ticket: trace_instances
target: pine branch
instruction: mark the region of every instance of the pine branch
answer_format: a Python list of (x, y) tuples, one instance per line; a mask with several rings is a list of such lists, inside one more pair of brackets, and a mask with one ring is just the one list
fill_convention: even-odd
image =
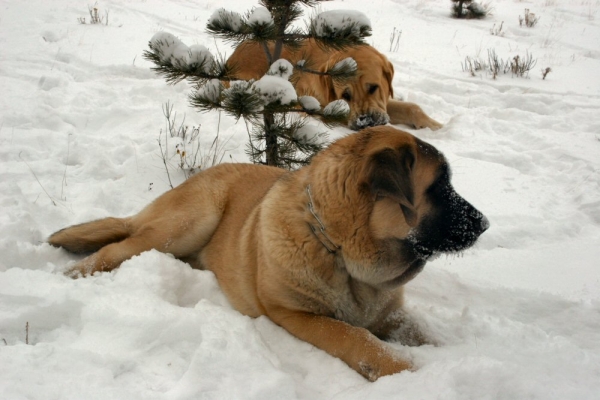
[[(336, 84), (345, 84), (355, 79), (358, 71), (356, 62), (351, 58), (347, 58), (338, 62), (325, 71), (319, 71), (312, 68), (312, 61), (308, 58), (296, 63), (294, 67), (296, 73), (308, 73), (323, 76), (330, 76)], [(291, 79), (299, 79), (298, 74), (296, 77)]]
[(212, 79), (218, 79), (222, 81), (228, 81), (237, 79), (234, 76), (236, 70), (235, 66), (228, 66), (223, 56), (220, 56), (218, 60), (209, 59), (205, 59), (200, 62), (193, 62), (188, 64), (184, 64), (180, 62), (174, 62), (173, 57), (167, 57), (162, 50), (162, 41), (154, 42), (150, 41), (149, 46), (150, 50), (144, 50), (142, 57), (156, 65), (150, 68), (160, 76), (164, 77), (168, 84), (175, 84), (187, 79), (192, 84), (202, 85)]

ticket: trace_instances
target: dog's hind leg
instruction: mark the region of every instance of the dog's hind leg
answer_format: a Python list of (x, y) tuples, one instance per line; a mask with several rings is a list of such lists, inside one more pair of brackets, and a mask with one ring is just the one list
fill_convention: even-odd
[(166, 253), (172, 253), (176, 258), (194, 259), (195, 255), (207, 244), (220, 221), (226, 201), (226, 193), (217, 183), (207, 184), (201, 174), (178, 187), (162, 195), (136, 215), (128, 218), (107, 218), (66, 228), (50, 236), (49, 243), (75, 253), (93, 253), (73, 266), (67, 273), (71, 276), (88, 275), (100, 271), (109, 271), (117, 267), (124, 261), (145, 251), (153, 249)]
[(207, 243), (219, 222), (221, 214), (196, 213), (198, 214), (190, 216), (174, 210), (170, 213), (165, 213), (150, 221), (146, 221), (142, 224), (136, 224), (137, 215), (131, 218), (133, 228), (131, 235), (120, 241), (108, 244), (89, 256), (75, 264), (66, 274), (73, 277), (89, 275), (101, 271), (110, 271), (116, 268), (123, 262), (145, 251), (153, 249), (166, 253), (170, 253), (179, 258), (191, 257), (196, 253)]
[(56, 247), (61, 247), (70, 252), (78, 254), (92, 253), (109, 244), (120, 241), (128, 237), (131, 229), (129, 218), (114, 218), (110, 217), (68, 227), (56, 232), (48, 238), (48, 243)]

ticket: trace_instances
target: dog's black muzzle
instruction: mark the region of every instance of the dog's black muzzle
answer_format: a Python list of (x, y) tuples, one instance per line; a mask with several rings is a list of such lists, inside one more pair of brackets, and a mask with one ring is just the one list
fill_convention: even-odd
[(449, 253), (462, 251), (470, 247), (477, 241), (478, 237), (490, 227), (489, 220), (479, 211), (455, 192), (452, 188), (448, 187), (436, 201), (436, 211), (424, 219), (419, 225), (415, 233), (410, 239), (414, 250), (420, 257), (427, 259), (436, 253)]
[(357, 116), (349, 121), (349, 127), (354, 130), (359, 130), (374, 126), (384, 125), (389, 122), (389, 117), (386, 113), (378, 112), (372, 112)]

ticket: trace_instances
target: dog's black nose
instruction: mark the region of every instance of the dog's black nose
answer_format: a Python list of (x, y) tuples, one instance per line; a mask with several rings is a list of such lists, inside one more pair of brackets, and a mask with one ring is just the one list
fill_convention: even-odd
[(362, 128), (370, 127), (375, 125), (375, 121), (374, 120), (370, 115), (365, 114), (359, 116), (356, 121), (356, 125)]
[(483, 215), (482, 214), (481, 225), (481, 229), (482, 233), (486, 231), (490, 226), (490, 222), (489, 222), (488, 218)]

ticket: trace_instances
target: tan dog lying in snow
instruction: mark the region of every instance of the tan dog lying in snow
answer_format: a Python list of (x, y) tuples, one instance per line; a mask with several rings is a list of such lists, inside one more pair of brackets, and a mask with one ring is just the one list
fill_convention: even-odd
[(107, 218), (67, 228), (50, 235), (49, 243), (75, 253), (93, 253), (74, 265), (68, 274), (74, 276), (112, 270), (128, 259), (150, 249), (172, 254), (196, 267), (213, 271), (232, 305), (241, 313), (254, 317), (265, 315), (297, 337), (343, 360), (352, 368), (370, 380), (412, 368), (411, 364), (380, 339), (393, 339), (410, 346), (425, 343), (425, 337), (403, 310), (403, 286), (420, 272), (429, 258), (435, 254), (461, 251), (472, 245), (489, 226), (484, 216), (455, 192), (451, 185), (449, 167), (443, 155), (432, 146), (407, 133), (388, 127), (375, 127), (341, 138), (314, 157), (310, 165), (293, 172), (271, 167), (246, 164), (222, 164), (198, 173), (176, 188), (165, 193), (137, 214), (126, 218)]

